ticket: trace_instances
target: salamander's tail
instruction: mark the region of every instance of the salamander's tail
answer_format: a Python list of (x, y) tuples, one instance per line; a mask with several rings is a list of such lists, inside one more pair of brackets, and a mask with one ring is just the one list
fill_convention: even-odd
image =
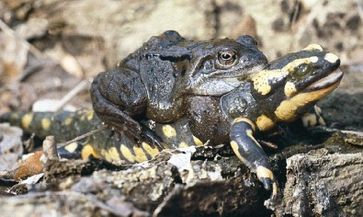
[(101, 121), (97, 118), (93, 111), (89, 110), (82, 110), (75, 112), (68, 112), (64, 111), (55, 113), (53, 112), (11, 112), (0, 116), (0, 122), (8, 122), (12, 125), (21, 127), (25, 132), (30, 133), (34, 133), (40, 137), (44, 137), (50, 135), (55, 136), (57, 142), (67, 141), (92, 130), (96, 128), (101, 125)]

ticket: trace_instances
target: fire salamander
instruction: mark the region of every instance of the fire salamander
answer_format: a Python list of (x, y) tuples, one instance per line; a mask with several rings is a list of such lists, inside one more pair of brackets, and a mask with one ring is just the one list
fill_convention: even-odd
[[(249, 37), (241, 38), (234, 42), (230, 40), (218, 41), (212, 46), (201, 43), (188, 43), (173, 31), (153, 39), (121, 63), (117, 69), (105, 72), (96, 77), (92, 85), (91, 94), (95, 112), (63, 113), (56, 114), (42, 113), (10, 114), (2, 119), (21, 126), (26, 130), (39, 132), (43, 136), (52, 134), (66, 140), (95, 128), (103, 122), (113, 128), (103, 130), (87, 138), (83, 143), (82, 157), (87, 158), (90, 154), (116, 164), (142, 162), (155, 157), (162, 149), (204, 145), (207, 140), (209, 145), (229, 143), (237, 157), (255, 173), (266, 189), (276, 194), (277, 186), (268, 158), (254, 135), (258, 132), (267, 132), (280, 122), (290, 122), (302, 116), (319, 100), (338, 87), (343, 74), (339, 69), (340, 61), (336, 55), (323, 50), (321, 46), (313, 44), (300, 51), (283, 56), (267, 65), (265, 58), (257, 49), (254, 42)], [(151, 51), (160, 51), (161, 47), (168, 47), (164, 53), (149, 55)], [(148, 58), (155, 65), (150, 68), (143, 68)], [(65, 147), (71, 152), (78, 148), (75, 143)], [(246, 64), (252, 56), (260, 59), (252, 64)], [(256, 67), (264, 65), (264, 69), (256, 71)], [(182, 48), (183, 55), (175, 51)], [(182, 68), (178, 71), (174, 71), (178, 67)], [(158, 73), (166, 73), (160, 77)], [(244, 66), (237, 66), (243, 62)], [(157, 43), (156, 49), (153, 43)], [(236, 49), (244, 49), (243, 52)]]

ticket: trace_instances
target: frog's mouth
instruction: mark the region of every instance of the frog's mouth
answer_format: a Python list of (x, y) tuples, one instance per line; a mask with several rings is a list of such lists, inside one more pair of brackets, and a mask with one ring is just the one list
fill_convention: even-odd
[(326, 76), (316, 81), (305, 88), (305, 91), (309, 92), (329, 88), (334, 85), (335, 85), (340, 82), (342, 78), (344, 73), (339, 69), (341, 68), (338, 68)]
[(258, 65), (249, 67), (242, 67), (234, 68), (230, 70), (229, 71), (225, 70), (221, 72), (215, 73), (212, 75), (216, 78), (221, 79), (228, 81), (228, 79), (234, 78), (240, 80), (242, 80), (249, 76), (250, 75), (259, 72), (265, 68), (267, 66), (264, 64), (260, 64), (262, 65)]

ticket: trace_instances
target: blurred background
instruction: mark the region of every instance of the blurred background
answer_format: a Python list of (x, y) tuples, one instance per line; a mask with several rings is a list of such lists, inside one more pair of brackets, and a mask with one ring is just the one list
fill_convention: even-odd
[(311, 43), (317, 43), (336, 54), (341, 58), (346, 77), (341, 87), (348, 91), (355, 91), (363, 89), (363, 39), (363, 1), (359, 0), (332, 1), (322, 0), (210, 0), (195, 1), (191, 0), (142, 0), (138, 1), (130, 0), (75, 0), (71, 1), (55, 0), (1, 0), (0, 8), (0, 113), (12, 110), (29, 110), (35, 101), (42, 99), (60, 99), (75, 88), (84, 91), (76, 99), (72, 99), (70, 105), (77, 108), (90, 106), (86, 85), (76, 86), (106, 69), (113, 67), (119, 61), (140, 46), (152, 36), (171, 29), (176, 30), (185, 38), (197, 40), (207, 40), (213, 38), (235, 38), (240, 35), (248, 34), (257, 38), (260, 48), (270, 60), (287, 53), (301, 49)]

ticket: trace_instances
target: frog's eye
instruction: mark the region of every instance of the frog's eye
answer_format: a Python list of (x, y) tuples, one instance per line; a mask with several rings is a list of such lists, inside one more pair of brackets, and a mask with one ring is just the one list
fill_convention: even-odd
[(217, 62), (220, 66), (224, 67), (228, 67), (233, 65), (235, 64), (237, 59), (237, 55), (235, 51), (229, 50), (227, 51), (222, 51), (218, 53), (218, 57)]

